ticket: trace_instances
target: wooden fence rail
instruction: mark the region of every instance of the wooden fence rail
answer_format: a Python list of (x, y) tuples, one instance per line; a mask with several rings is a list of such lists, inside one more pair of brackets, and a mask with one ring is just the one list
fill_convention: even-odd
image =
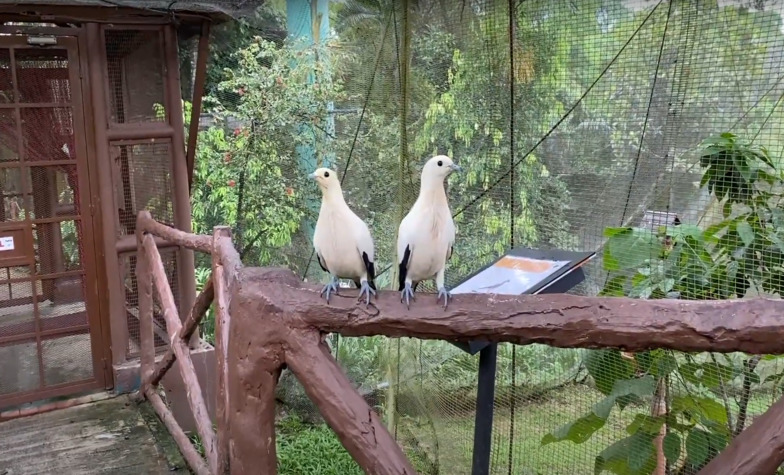
[[(329, 305), (319, 296), (320, 286), (303, 283), (287, 269), (243, 268), (227, 227), (216, 228), (212, 236), (200, 236), (176, 231), (153, 221), (148, 213), (141, 212), (137, 221), (139, 301), (142, 337), (142, 394), (148, 399), (173, 436), (190, 466), (198, 474), (255, 473), (274, 474), (278, 471), (275, 444), (275, 389), (284, 364), (291, 369), (340, 441), (367, 474), (414, 474), (413, 468), (385, 426), (350, 383), (321, 336), (328, 331), (348, 336), (384, 336), (463, 341), (482, 339), (495, 342), (544, 343), (557, 347), (618, 348), (635, 352), (659, 347), (677, 350), (784, 354), (784, 301), (768, 299), (719, 301), (643, 300), (620, 298), (593, 298), (554, 294), (533, 296), (457, 295), (446, 311), (432, 298), (422, 297), (408, 311), (395, 292), (381, 292), (369, 308), (352, 298), (334, 298)], [(784, 461), (784, 398), (759, 417), (699, 473), (703, 475), (732, 474), (772, 474)], [(181, 324), (153, 236), (212, 255), (212, 276)], [(218, 371), (217, 432), (213, 430), (186, 343), (213, 302), (215, 306), (215, 328)], [(201, 458), (156, 391), (159, 381), (175, 360), (188, 391), (188, 399), (205, 451), (206, 461)], [(153, 288), (161, 303), (170, 341), (170, 349), (156, 366), (154, 358), (152, 319)]]
[[(137, 217), (137, 263), (136, 272), (139, 290), (139, 301), (141, 352), (141, 383), (140, 392), (152, 405), (172, 435), (192, 470), (199, 475), (208, 475), (226, 471), (227, 465), (226, 436), (222, 437), (223, 444), (217, 443), (223, 431), (215, 433), (191, 357), (188, 342), (218, 295), (219, 308), (227, 308), (226, 304), (221, 305), (227, 283), (222, 271), (210, 277), (191, 308), (185, 321), (181, 322), (158, 248), (155, 242), (156, 237), (190, 249), (212, 254), (214, 267), (223, 268), (213, 246), (221, 242), (212, 237), (192, 234), (173, 229), (154, 221), (148, 212), (142, 210)], [(188, 437), (175, 420), (171, 411), (157, 392), (159, 383), (175, 361), (179, 361), (178, 367), (185, 387), (188, 401), (206, 457), (206, 462), (196, 450)], [(153, 333), (153, 288), (160, 301), (169, 339), (169, 348), (160, 362), (156, 366)], [(229, 318), (226, 314), (224, 318), (216, 319), (216, 335), (222, 342)], [(217, 235), (223, 233), (230, 239), (228, 228), (216, 228)], [(239, 262), (238, 256), (231, 260), (231, 253), (227, 252), (231, 266)], [(219, 372), (219, 386), (224, 387), (223, 380)], [(219, 410), (225, 411), (225, 407), (219, 402)]]

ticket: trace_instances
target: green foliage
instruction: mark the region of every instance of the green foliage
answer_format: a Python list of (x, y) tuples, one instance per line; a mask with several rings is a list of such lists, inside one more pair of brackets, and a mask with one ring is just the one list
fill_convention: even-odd
[[(450, 184), (451, 205), (454, 210), (460, 209), (482, 192), (491, 192), (468, 213), (457, 217), (461, 237), (458, 251), (451, 264), (454, 274), (465, 275), (475, 270), (475, 262), (486, 262), (503, 252), (512, 238), (509, 220), (514, 219), (514, 240), (517, 245), (547, 244), (569, 249), (574, 243), (569, 231), (564, 209), (569, 205), (569, 195), (562, 181), (551, 175), (546, 165), (533, 152), (515, 166), (514, 216), (509, 195), (500, 196), (495, 181), (510, 169), (510, 152), (518, 160), (528, 151), (530, 145), (525, 138), (536, 135), (544, 128), (543, 117), (549, 117), (561, 105), (555, 101), (537, 103), (540, 116), (518, 115), (515, 119), (515, 143), (513, 151), (509, 127), (512, 116), (503, 103), (512, 101), (507, 90), (499, 89), (498, 77), (508, 77), (509, 63), (477, 52), (497, 48), (508, 48), (506, 35), (493, 18), (474, 18), (460, 38), (450, 34), (436, 34), (431, 27), (414, 45), (418, 57), (440, 56), (442, 61), (435, 70), (427, 69), (433, 74), (443, 73), (435, 87), (440, 90), (418, 119), (413, 142), (413, 157), (423, 157), (442, 152), (458, 158), (465, 170), (464, 176)], [(519, 104), (540, 101), (538, 86), (550, 80), (554, 61), (546, 56), (532, 58), (534, 64), (518, 65), (528, 73), (526, 82), (519, 84), (514, 100)], [(555, 40), (545, 32), (539, 32), (531, 38), (544, 48)], [(409, 165), (406, 178), (416, 183), (418, 169)], [(453, 45), (450, 63), (443, 63), (444, 53)], [(497, 97), (487, 98), (487, 90), (497, 90)], [(508, 190), (509, 181), (500, 186)]]
[[(278, 459), (278, 473), (285, 475), (301, 475), (305, 474), (322, 475), (347, 475), (364, 473), (345, 449), (333, 431), (325, 424), (312, 425), (304, 422), (296, 416), (287, 416), (277, 423), (277, 430), (276, 447)], [(415, 453), (408, 453), (409, 458), (419, 473), (425, 473), (423, 462)]]
[[(77, 221), (63, 221), (59, 223), (63, 249), (64, 265), (66, 270), (78, 269), (81, 265), (82, 256), (80, 255), (79, 244), (79, 234), (81, 231), (77, 229)], [(82, 226), (80, 221), (78, 226)], [(59, 225), (55, 223), (54, 225)]]
[[(209, 233), (214, 225), (233, 223), (233, 235), (238, 247), (246, 251), (243, 257), (246, 263), (253, 265), (287, 264), (286, 256), (279, 252), (280, 248), (289, 245), (307, 211), (303, 197), (313, 193), (298, 165), (296, 152), (298, 146), (307, 145), (315, 148), (315, 156), (322, 156), (331, 150), (324, 126), (327, 102), (340, 97), (340, 89), (325, 64), (326, 53), (319, 48), (287, 43), (279, 47), (274, 43), (258, 38), (235, 53), (236, 67), (224, 72), (224, 80), (215, 86), (218, 92), (237, 94), (238, 101), (227, 106), (210, 96), (206, 100), (219, 123), (200, 133), (192, 197), (193, 219), (196, 232)], [(233, 129), (228, 128), (229, 119), (238, 121), (239, 125)], [(311, 125), (310, 129), (303, 129), (302, 124)]]
[(546, 435), (542, 440), (542, 445), (560, 441), (569, 440), (578, 444), (586, 441), (598, 430), (604, 426), (613, 408), (618, 405), (621, 410), (633, 401), (640, 401), (643, 397), (652, 395), (655, 383), (652, 377), (648, 376), (640, 379), (619, 379), (614, 382), (612, 389), (605, 399), (594, 405), (592, 412), (571, 423), (561, 427), (551, 434)]
[[(200, 326), (201, 338), (213, 345), (215, 344), (215, 319), (214, 306), (210, 306), (207, 310)], [(212, 268), (200, 267), (195, 270), (196, 284), (196, 290), (199, 294), (203, 289), (212, 273)]]
[(279, 422), (277, 442), (278, 470), (280, 474), (299, 475), (303, 474), (338, 475), (362, 474), (363, 472), (341, 444), (332, 430), (327, 425), (311, 426), (304, 423), (296, 417), (288, 417)]
[(614, 443), (601, 452), (596, 458), (594, 469), (594, 473), (598, 474), (604, 471), (609, 471), (618, 475), (647, 474), (651, 473), (655, 467), (655, 454), (652, 448), (652, 441), (656, 435), (639, 430), (632, 435)]
[[(639, 298), (662, 298), (673, 295), (685, 299), (723, 299), (744, 297), (751, 291), (780, 294), (782, 282), (781, 225), (778, 203), (784, 183), (784, 176), (777, 170), (764, 147), (755, 147), (729, 132), (703, 140), (701, 162), (704, 174), (701, 182), (723, 205), (723, 220), (706, 228), (683, 224), (654, 232), (637, 228), (607, 228), (603, 264), (611, 276), (601, 294), (611, 296), (624, 295)], [(668, 412), (662, 416), (637, 418), (626, 428), (630, 436), (613, 444), (597, 456), (595, 470), (624, 474), (649, 474), (655, 466), (652, 440), (664, 423), (668, 427), (662, 446), (668, 463), (672, 468), (681, 463), (690, 468), (702, 467), (724, 448), (744, 427), (751, 387), (763, 384), (755, 370), (760, 359), (741, 357), (739, 361), (722, 354), (723, 363), (712, 354), (708, 360), (699, 355), (677, 355), (669, 351), (657, 350), (635, 354), (632, 361), (615, 349), (588, 352), (584, 363), (597, 388), (608, 397), (593, 407), (592, 412), (544, 437), (541, 444), (567, 440), (582, 444), (606, 424), (612, 408), (617, 406), (621, 411), (629, 404), (653, 400), (656, 384), (666, 383), (670, 393)], [(736, 406), (729, 406), (729, 393), (735, 387), (738, 394), (736, 417), (732, 416)], [(781, 381), (782, 373), (768, 375), (767, 381)]]
[[(754, 187), (761, 179), (771, 185), (777, 178), (766, 171), (764, 167), (773, 168), (773, 164), (768, 156), (767, 150), (763, 147), (754, 147), (749, 144), (737, 140), (736, 135), (729, 133), (723, 133), (717, 137), (713, 137), (706, 140), (702, 144), (704, 151), (699, 163), (704, 170), (703, 178), (700, 183), (701, 186), (707, 185), (709, 191), (715, 195), (719, 200), (727, 199), (727, 203), (746, 203), (750, 201), (755, 191)], [(724, 218), (728, 217), (731, 211), (731, 207), (725, 209)]]

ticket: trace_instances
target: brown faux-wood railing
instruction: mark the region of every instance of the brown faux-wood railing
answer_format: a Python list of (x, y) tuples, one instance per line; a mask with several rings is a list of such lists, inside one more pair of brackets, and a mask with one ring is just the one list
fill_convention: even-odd
[[(216, 226), (213, 237), (186, 233), (155, 222), (147, 210), (138, 214), (136, 227), (138, 255), (136, 270), (139, 292), (140, 338), (141, 342), (141, 379), (140, 394), (149, 401), (170, 432), (192, 470), (199, 475), (208, 475), (228, 471), (228, 438), (225, 433), (226, 423), (219, 423), (225, 416), (225, 373), (227, 330), (229, 322), (227, 289), (231, 289), (240, 265), (239, 256), (232, 246), (229, 228)], [(159, 251), (155, 242), (157, 237), (186, 248), (212, 254), (213, 272), (196, 300), (185, 321), (181, 323)], [(215, 325), (219, 388), (217, 435), (213, 428), (190, 354), (188, 342), (213, 302), (217, 303)], [(173, 365), (179, 359), (179, 370), (186, 389), (188, 401), (207, 460), (202, 458), (157, 392), (158, 386), (164, 375)], [(156, 365), (153, 332), (153, 288), (159, 298), (171, 345), (163, 358)]]
[[(620, 298), (591, 298), (557, 294), (536, 296), (457, 295), (446, 312), (435, 300), (422, 295), (408, 311), (395, 292), (382, 292), (368, 309), (354, 298), (333, 298), (328, 306), (319, 296), (320, 287), (304, 283), (287, 269), (243, 268), (227, 227), (216, 227), (212, 237), (181, 232), (155, 222), (146, 211), (140, 213), (137, 220), (139, 300), (142, 336), (142, 384), (140, 393), (149, 400), (177, 443), (190, 467), (198, 474), (253, 473), (276, 474), (277, 468), (275, 445), (275, 389), (284, 364), (289, 367), (349, 453), (367, 474), (414, 474), (414, 470), (381, 421), (354, 388), (323, 342), (323, 333), (336, 332), (346, 336), (384, 336), (463, 341), (474, 339), (522, 344), (543, 343), (558, 347), (615, 348), (634, 351), (663, 348), (685, 351), (743, 352), (755, 354), (784, 354), (784, 301), (768, 299), (715, 301), (643, 300)], [(700, 475), (773, 474), (784, 461), (784, 398), (759, 417), (701, 471)], [(212, 255), (213, 274), (183, 323), (181, 323), (153, 236)], [(187, 342), (213, 301), (216, 305), (216, 347), (218, 370), (217, 433), (213, 429), (191, 359)], [(188, 393), (188, 399), (207, 458), (203, 460), (156, 391), (159, 382), (176, 360)], [(152, 322), (152, 291), (154, 287), (163, 308), (171, 347), (161, 361), (155, 365)]]

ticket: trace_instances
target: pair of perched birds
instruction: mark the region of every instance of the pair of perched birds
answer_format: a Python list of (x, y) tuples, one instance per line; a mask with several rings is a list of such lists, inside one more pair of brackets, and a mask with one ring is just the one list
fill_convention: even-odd
[[(422, 170), (419, 196), (409, 212), (400, 223), (397, 244), (397, 260), (399, 268), (399, 290), (408, 308), (420, 281), (435, 278), (438, 291), (437, 301), (443, 297), (445, 309), (451, 295), (445, 288), (445, 266), (452, 253), (452, 249), (455, 239), (455, 228), (444, 187), (444, 180), (454, 171), (461, 171), (460, 167), (445, 155), (437, 155), (428, 160)], [(316, 180), (322, 194), (322, 201), (313, 241), (316, 255), (321, 268), (330, 274), (331, 280), (324, 287), (320, 295), (325, 295), (328, 303), (331, 293), (338, 294), (338, 278), (351, 279), (360, 290), (359, 299), (365, 296), (368, 306), (372, 295), (376, 295), (373, 239), (367, 226), (348, 206), (344, 199), (340, 182), (335, 172), (327, 168), (319, 168), (309, 176)]]

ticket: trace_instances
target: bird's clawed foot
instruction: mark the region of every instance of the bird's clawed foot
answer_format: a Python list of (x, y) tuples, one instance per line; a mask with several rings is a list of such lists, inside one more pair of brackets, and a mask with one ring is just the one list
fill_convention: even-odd
[(441, 301), (440, 300), (443, 295), (444, 301), (444, 309), (446, 310), (448, 303), (448, 299), (451, 298), (451, 292), (447, 291), (445, 287), (441, 287), (438, 291), (437, 297), (437, 301)]
[(325, 296), (328, 304), (330, 297), (331, 293), (338, 294), (338, 279), (332, 275), (332, 280), (324, 286), (322, 290), (320, 295)]
[(407, 282), (406, 281), (404, 289), (401, 292), (401, 302), (405, 302), (408, 308), (410, 309), (410, 301), (415, 300), (414, 293), (411, 283)]
[(361, 301), (363, 294), (366, 295), (366, 306), (369, 306), (371, 295), (376, 296), (376, 291), (372, 289), (366, 280), (361, 282), (360, 290), (358, 298)]

